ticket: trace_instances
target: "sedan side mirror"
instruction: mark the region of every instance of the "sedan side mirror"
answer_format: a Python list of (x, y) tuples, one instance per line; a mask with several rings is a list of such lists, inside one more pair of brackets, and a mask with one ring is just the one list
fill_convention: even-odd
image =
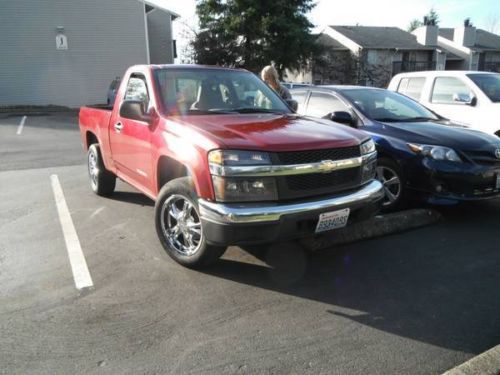
[(148, 123), (149, 124), (151, 120), (151, 116), (145, 112), (145, 102), (138, 100), (125, 100), (121, 104), (119, 113), (121, 117), (129, 119)]
[(287, 99), (285, 100), (287, 104), (290, 108), (291, 109), (295, 112), (297, 111), (298, 107), (298, 102), (295, 100), (291, 99)]
[(336, 111), (330, 114), (330, 120), (331, 120), (338, 123), (345, 124), (351, 126), (355, 125), (355, 122), (352, 116), (349, 112), (343, 111)]

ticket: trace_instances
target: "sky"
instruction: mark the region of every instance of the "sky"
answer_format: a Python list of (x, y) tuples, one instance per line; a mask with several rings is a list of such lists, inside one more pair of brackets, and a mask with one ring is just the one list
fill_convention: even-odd
[[(312, 32), (320, 32), (326, 25), (354, 25), (358, 24), (362, 26), (395, 26), (405, 30), (411, 21), (416, 18), (421, 19), (432, 7), (438, 12), (441, 27), (458, 27), (462, 25), (465, 18), (470, 18), (474, 26), (500, 34), (500, 0), (349, 0), (345, 1), (327, 0), (316, 0), (316, 6), (311, 12), (308, 17), (315, 26)], [(147, 0), (151, 2), (160, 4), (176, 12), (181, 16), (180, 21), (196, 28), (195, 0)], [(178, 44), (182, 45), (184, 41), (177, 35)]]

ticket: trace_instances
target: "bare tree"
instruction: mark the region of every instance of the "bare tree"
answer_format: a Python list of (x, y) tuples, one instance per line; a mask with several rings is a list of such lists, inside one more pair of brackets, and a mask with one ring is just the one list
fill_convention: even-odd
[(495, 34), (498, 32), (500, 32), (499, 28), (498, 15), (495, 13), (490, 13), (486, 19), (485, 23), (486, 25), (486, 29), (487, 31)]

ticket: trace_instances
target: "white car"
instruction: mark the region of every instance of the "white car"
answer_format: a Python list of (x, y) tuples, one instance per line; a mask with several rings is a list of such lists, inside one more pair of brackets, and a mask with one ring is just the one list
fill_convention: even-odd
[(421, 71), (423, 72), (402, 73), (393, 77), (388, 87), (391, 91), (396, 91), (412, 98), (440, 115), (453, 121), (487, 133), (494, 134), (500, 137), (500, 73), (496, 73), (472, 71)]

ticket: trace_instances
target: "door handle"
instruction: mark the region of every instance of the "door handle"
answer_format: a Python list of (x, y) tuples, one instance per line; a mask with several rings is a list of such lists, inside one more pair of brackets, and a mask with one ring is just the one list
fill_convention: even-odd
[(123, 128), (123, 124), (121, 122), (117, 122), (114, 126), (115, 130), (119, 133), (121, 132)]

